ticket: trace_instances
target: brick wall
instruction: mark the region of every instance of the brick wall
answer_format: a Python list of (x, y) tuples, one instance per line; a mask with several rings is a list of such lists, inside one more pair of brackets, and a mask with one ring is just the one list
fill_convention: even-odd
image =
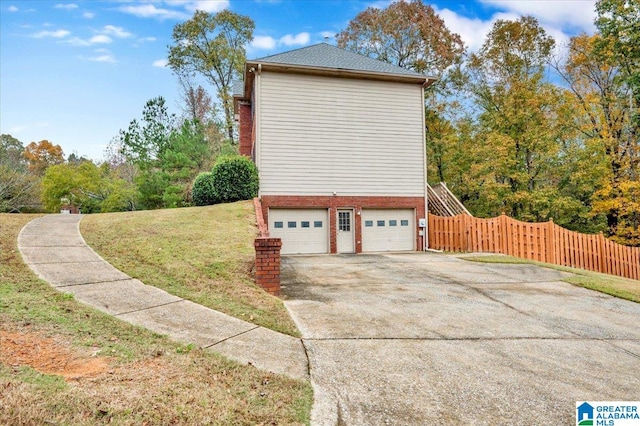
[(253, 121), (251, 104), (243, 101), (239, 103), (238, 108), (239, 106), (239, 154), (252, 158), (253, 142)]
[(255, 282), (270, 294), (278, 296), (280, 292), (280, 252), (282, 244), (281, 239), (277, 238), (269, 238), (269, 232), (265, 222), (261, 204), (258, 198), (254, 198), (254, 204), (256, 216), (256, 224), (259, 231), (259, 237), (255, 239), (254, 244), (256, 254), (255, 261)]
[(416, 228), (416, 247), (421, 251), (423, 246), (423, 237), (419, 235), (418, 219), (425, 218), (425, 201), (423, 197), (401, 197), (367, 196), (266, 196), (261, 196), (262, 211), (264, 222), (268, 224), (268, 211), (269, 207), (288, 208), (329, 208), (330, 244), (330, 253), (337, 253), (336, 226), (337, 208), (355, 208), (354, 218), (355, 224), (355, 253), (362, 253), (362, 236), (361, 215), (357, 214), (364, 208), (411, 208), (416, 210), (416, 218), (415, 222)]
[(256, 255), (255, 267), (256, 271), (255, 282), (270, 294), (278, 296), (280, 293), (280, 263), (281, 259), (280, 254), (282, 243), (279, 238), (258, 237), (254, 243)]
[(262, 211), (262, 205), (258, 197), (253, 199), (254, 204), (254, 208), (256, 216), (256, 225), (260, 234), (260, 237), (269, 237), (269, 232), (268, 227), (264, 219), (264, 215)]

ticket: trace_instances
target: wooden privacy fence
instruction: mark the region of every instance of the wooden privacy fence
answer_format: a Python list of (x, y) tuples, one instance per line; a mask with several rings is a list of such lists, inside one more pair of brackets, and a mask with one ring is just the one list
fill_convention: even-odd
[(457, 252), (487, 252), (504, 254), (527, 259), (610, 274), (640, 280), (640, 247), (627, 247), (608, 240), (601, 234), (584, 234), (564, 229), (551, 221), (544, 223), (529, 223), (516, 220), (504, 215), (494, 218), (482, 219), (463, 214), (450, 217), (443, 217), (429, 214), (428, 232), (429, 240), (429, 248)]

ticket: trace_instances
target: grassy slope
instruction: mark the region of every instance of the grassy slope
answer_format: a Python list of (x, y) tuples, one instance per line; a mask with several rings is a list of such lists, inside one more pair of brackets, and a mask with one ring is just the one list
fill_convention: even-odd
[(574, 268), (550, 264), (522, 259), (510, 256), (493, 255), (479, 255), (461, 256), (460, 258), (466, 260), (487, 263), (535, 264), (544, 267), (572, 273), (573, 275), (562, 280), (568, 283), (590, 289), (635, 302), (640, 303), (640, 281)]
[(40, 373), (25, 365), (6, 362), (0, 350), (0, 424), (72, 424), (77, 425), (112, 424), (308, 424), (312, 398), (311, 384), (262, 372), (250, 366), (244, 366), (212, 353), (176, 344), (164, 337), (126, 323), (78, 303), (71, 297), (57, 291), (36, 277), (22, 261), (15, 245), (19, 229), (36, 216), (0, 214), (0, 333), (15, 333), (51, 339), (73, 352), (79, 361), (100, 357), (109, 357), (109, 370), (94, 377), (65, 382), (60, 376)]
[(255, 217), (252, 202), (245, 201), (215, 206), (92, 215), (85, 216), (81, 223), (81, 232), (87, 243), (105, 259), (117, 268), (147, 284), (161, 288), (172, 294), (271, 329), (299, 337), (299, 333), (280, 299), (269, 295), (254, 284), (250, 273), (254, 258), (253, 240), (256, 236)]

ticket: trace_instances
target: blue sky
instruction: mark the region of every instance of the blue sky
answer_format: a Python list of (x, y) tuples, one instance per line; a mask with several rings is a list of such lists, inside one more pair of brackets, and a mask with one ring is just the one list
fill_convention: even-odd
[[(0, 133), (13, 135), (25, 144), (46, 139), (62, 147), (67, 157), (72, 152), (100, 161), (107, 143), (133, 119), (139, 117), (146, 101), (157, 96), (164, 96), (173, 112), (180, 113), (178, 85), (170, 70), (164, 67), (174, 25), (190, 18), (196, 9), (216, 12), (225, 8), (250, 17), (255, 21), (254, 41), (247, 48), (248, 58), (256, 58), (320, 42), (328, 35), (334, 44), (334, 35), (347, 26), (349, 21), (367, 7), (386, 7), (390, 1), (274, 0), (230, 0), (78, 1), (67, 2), (23, 0), (0, 0)], [(560, 45), (572, 35), (582, 32), (593, 33), (594, 0), (523, 0), (423, 1), (433, 6), (451, 30), (460, 34), (470, 50), (476, 50), (482, 43), (485, 35), (497, 19), (515, 19), (524, 14), (535, 16)], [(213, 94), (212, 87), (205, 87)]]

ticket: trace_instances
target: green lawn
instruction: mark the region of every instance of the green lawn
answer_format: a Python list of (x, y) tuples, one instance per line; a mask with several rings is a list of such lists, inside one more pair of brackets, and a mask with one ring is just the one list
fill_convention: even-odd
[(563, 281), (578, 286), (594, 290), (624, 299), (640, 303), (640, 281), (574, 268), (539, 262), (503, 255), (464, 255), (459, 257), (464, 260), (488, 263), (532, 264), (538, 265), (544, 267), (571, 273), (575, 274), (562, 280)]
[[(273, 424), (308, 424), (312, 400), (312, 390), (309, 383), (268, 373), (230, 361), (211, 352), (173, 342), (165, 337), (126, 323), (79, 303), (71, 296), (57, 291), (34, 275), (23, 262), (16, 246), (17, 235), (21, 228), (36, 216), (0, 214), (0, 424), (42, 425), (47, 424), (74, 425), (115, 424), (121, 425), (194, 424), (238, 425)], [(237, 219), (249, 220), (249, 205), (240, 203), (224, 214), (243, 215)], [(158, 214), (157, 231), (170, 228), (168, 216), (158, 212), (149, 212)], [(121, 214), (121, 218), (136, 227), (139, 213)], [(151, 230), (143, 226), (135, 229), (140, 237)], [(140, 247), (126, 256), (129, 260), (140, 252)], [(229, 238), (229, 251), (235, 250), (234, 241)], [(188, 209), (183, 219), (193, 218)], [(247, 236), (251, 228), (247, 222)], [(112, 219), (118, 215), (105, 215)], [(154, 257), (148, 253), (143, 258)]]
[(81, 221), (81, 232), (87, 243), (106, 260), (117, 268), (149, 285), (161, 288), (172, 294), (250, 322), (278, 331), (298, 337), (299, 333), (280, 299), (267, 294), (253, 282), (251, 270), (255, 256), (253, 243), (257, 233), (252, 201), (234, 203), (203, 207), (88, 215)]

